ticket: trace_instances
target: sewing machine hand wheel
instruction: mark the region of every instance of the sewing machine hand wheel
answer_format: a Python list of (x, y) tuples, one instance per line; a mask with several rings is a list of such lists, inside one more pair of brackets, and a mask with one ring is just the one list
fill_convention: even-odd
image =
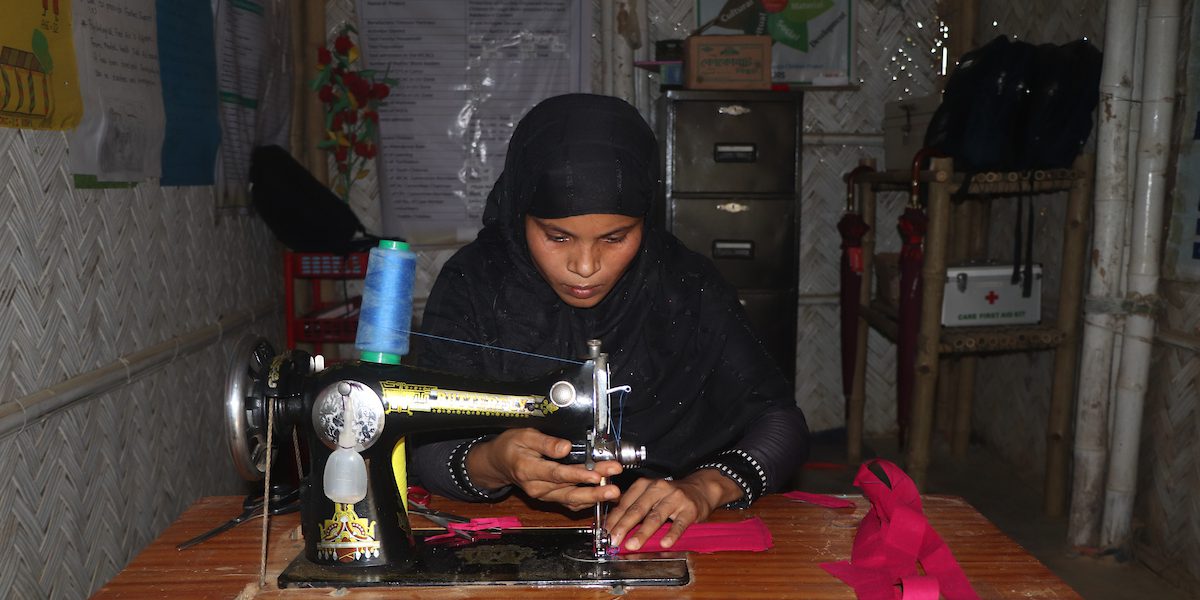
[(227, 374), (224, 403), (227, 437), (233, 462), (239, 475), (249, 481), (257, 481), (262, 479), (274, 456), (267, 457), (266, 446), (267, 414), (267, 399), (263, 391), (275, 350), (265, 338), (254, 336), (247, 336), (238, 343)]

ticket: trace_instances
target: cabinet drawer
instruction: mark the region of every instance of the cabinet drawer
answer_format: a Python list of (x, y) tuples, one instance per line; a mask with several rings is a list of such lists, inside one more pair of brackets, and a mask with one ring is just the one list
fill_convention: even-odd
[(674, 173), (673, 190), (681, 192), (791, 193), (795, 191), (796, 165), (796, 121), (795, 104), (786, 102), (741, 102), (731, 101), (690, 101), (677, 103), (673, 130)]
[(710, 257), (726, 280), (737, 288), (787, 289), (793, 287), (796, 279), (795, 222), (795, 203), (790, 199), (776, 199), (772, 200), (732, 198), (715, 200), (699, 199), (675, 199), (672, 204), (671, 231), (690, 249)]

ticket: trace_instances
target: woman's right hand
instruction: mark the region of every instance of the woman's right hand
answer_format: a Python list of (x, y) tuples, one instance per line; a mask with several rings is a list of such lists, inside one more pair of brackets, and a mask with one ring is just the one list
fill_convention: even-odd
[(599, 486), (601, 477), (610, 477), (621, 472), (622, 466), (616, 461), (596, 462), (592, 471), (581, 464), (562, 464), (552, 460), (564, 458), (570, 453), (571, 443), (566, 440), (546, 435), (532, 428), (508, 429), (491, 440), (475, 445), (466, 456), (466, 467), (473, 484), (482, 489), (495, 489), (508, 485), (517, 485), (532, 498), (560, 504), (571, 510), (583, 510), (603, 500), (616, 500), (620, 495), (619, 487), (611, 484)]

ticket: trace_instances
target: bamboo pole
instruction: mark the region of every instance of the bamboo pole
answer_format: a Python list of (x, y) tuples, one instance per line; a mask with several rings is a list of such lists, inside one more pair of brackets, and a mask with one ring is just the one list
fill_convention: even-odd
[[(963, 384), (961, 380), (965, 373), (962, 363), (969, 358), (965, 356), (955, 356), (942, 359), (938, 380), (938, 430), (940, 434), (953, 441), (957, 434), (959, 413), (965, 410), (969, 416), (970, 407), (961, 407), (964, 399), (961, 395)], [(950, 237), (947, 263), (953, 266), (962, 265), (970, 259), (971, 245), (971, 230), (974, 202), (967, 200), (951, 203), (951, 221), (953, 225), (949, 232)], [(956, 454), (954, 458), (963, 458)]]
[(1132, 530), (1132, 515), (1136, 496), (1139, 446), (1156, 319), (1153, 308), (1159, 284), (1164, 210), (1167, 203), (1167, 184), (1176, 88), (1175, 65), (1170, 58), (1177, 57), (1181, 14), (1180, 0), (1151, 0), (1148, 13), (1141, 122), (1142, 132), (1138, 142), (1127, 297), (1132, 302), (1142, 305), (1126, 317), (1117, 380), (1112, 438), (1112, 452), (1109, 461), (1105, 492), (1105, 508), (1100, 540), (1104, 547), (1121, 547), (1128, 544)]
[[(958, 367), (955, 415), (955, 420), (951, 443), (953, 457), (958, 460), (965, 460), (970, 440), (972, 407), (974, 395), (975, 374), (979, 358), (974, 354), (965, 354), (960, 358)], [(973, 199), (963, 204), (966, 212), (966, 259), (980, 259), (986, 257), (987, 246), (988, 216), (991, 200), (986, 197)]]
[(1061, 262), (1061, 274), (1057, 322), (1064, 339), (1055, 351), (1055, 363), (1047, 427), (1044, 511), (1050, 516), (1062, 516), (1065, 507), (1067, 491), (1067, 469), (1070, 434), (1071, 405), (1075, 386), (1075, 372), (1078, 355), (1078, 339), (1081, 298), (1087, 241), (1093, 161), (1091, 156), (1081, 156), (1075, 160), (1075, 166), (1080, 175), (1069, 194)]
[(323, 107), (316, 94), (308, 86), (315, 69), (317, 48), (325, 45), (325, 0), (304, 0), (289, 7), (290, 38), (292, 74), (292, 115), (290, 133), (290, 153), (322, 183), (328, 184), (327, 156), (317, 148), (317, 144), (324, 136), (324, 120)]
[[(932, 436), (934, 391), (938, 373), (940, 314), (944, 289), (944, 273), (950, 210), (949, 186), (944, 183), (930, 184), (928, 208), (929, 225), (925, 241), (924, 264), (922, 270), (922, 301), (915, 367), (915, 378), (907, 460), (908, 471), (920, 491), (924, 491), (927, 481), (927, 469), (930, 462)], [(938, 158), (932, 161), (932, 170), (948, 173), (954, 171), (951, 159)]]
[[(1140, 128), (1139, 122), (1131, 114), (1136, 105), (1134, 88), (1136, 63), (1134, 58), (1138, 26), (1140, 22), (1137, 0), (1108, 0), (1106, 10), (1105, 48), (1100, 85), (1100, 101), (1097, 111), (1095, 192), (1092, 243), (1087, 292), (1090, 298), (1112, 302), (1120, 297), (1125, 232), (1130, 194), (1129, 152), (1134, 128)], [(1111, 382), (1117, 343), (1114, 333), (1119, 327), (1120, 317), (1108, 310), (1089, 307), (1082, 327), (1078, 386), (1074, 422), (1071, 504), (1067, 537), (1071, 546), (1097, 546), (1103, 511), (1104, 483), (1108, 459)]]
[[(852, 390), (847, 409), (847, 461), (851, 466), (861, 462), (865, 412), (865, 384), (868, 349), (868, 337), (870, 326), (860, 311), (856, 336), (856, 356)], [(869, 229), (862, 239), (862, 284), (859, 297), (860, 308), (869, 305), (871, 297), (876, 230), (875, 226), (876, 206), (876, 197), (874, 189), (870, 183), (859, 182), (857, 186), (860, 200), (859, 204), (862, 218)], [(859, 164), (874, 169), (876, 162), (872, 159), (862, 159)]]

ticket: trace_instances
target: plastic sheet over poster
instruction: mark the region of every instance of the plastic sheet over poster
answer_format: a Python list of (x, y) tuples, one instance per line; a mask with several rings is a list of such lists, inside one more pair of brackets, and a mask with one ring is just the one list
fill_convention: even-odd
[(704, 35), (768, 35), (775, 41), (772, 50), (772, 79), (774, 83), (802, 86), (837, 86), (850, 84), (854, 59), (854, 20), (851, 0), (827, 0), (811, 2), (790, 2), (786, 0), (696, 0), (696, 24), (699, 29), (705, 26)]
[(157, 35), (154, 0), (132, 0), (119, 4), (94, 0), (75, 2), (75, 43), (78, 54), (80, 85), (87, 109), (79, 126), (68, 134), (71, 172), (95, 175), (100, 179), (110, 181), (136, 181), (159, 176), (161, 172), (161, 150), (164, 131), (164, 113), (157, 55)]
[(507, 142), (516, 123), (525, 112), (543, 98), (569, 92), (589, 91), (587, 71), (591, 15), (580, 0), (391, 0), (384, 2), (357, 0), (360, 40), (368, 66), (398, 80), (380, 110), (381, 145), (379, 163), (384, 235), (423, 244), (464, 242), (473, 239), (480, 226), (486, 197), (503, 166)]

